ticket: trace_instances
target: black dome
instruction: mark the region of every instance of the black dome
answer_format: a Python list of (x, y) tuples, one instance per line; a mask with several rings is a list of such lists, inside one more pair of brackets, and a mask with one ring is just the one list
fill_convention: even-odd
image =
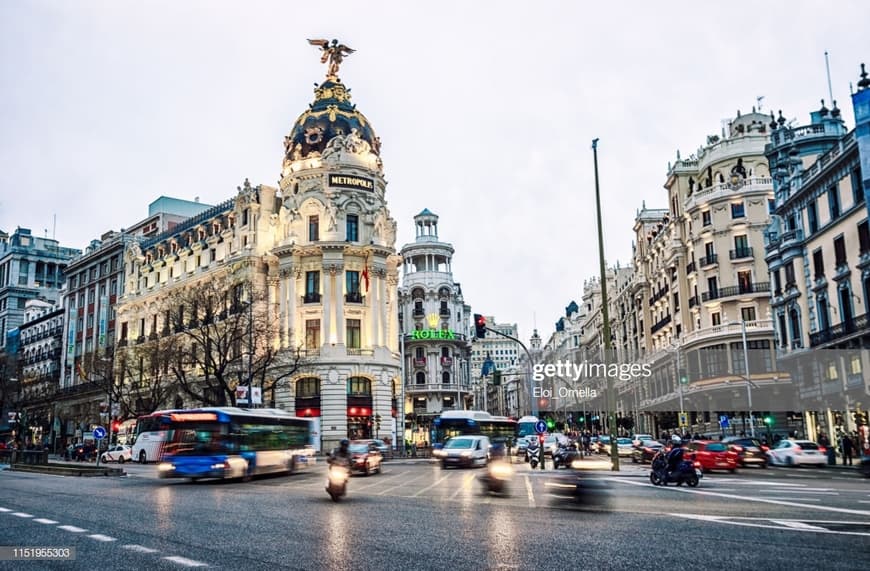
[(373, 152), (379, 156), (380, 142), (370, 124), (363, 114), (356, 110), (356, 106), (350, 102), (350, 91), (337, 79), (328, 78), (325, 82), (315, 89), (315, 100), (307, 111), (298, 118), (285, 142), (288, 159), (294, 160), (307, 157), (312, 153), (321, 154), (331, 139), (339, 135), (348, 135), (355, 129), (359, 137), (370, 145)]

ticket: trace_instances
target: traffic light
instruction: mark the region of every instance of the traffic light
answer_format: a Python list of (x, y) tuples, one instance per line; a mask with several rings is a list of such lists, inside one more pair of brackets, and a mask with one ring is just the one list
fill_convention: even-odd
[(764, 423), (769, 427), (773, 425), (774, 421), (773, 417), (768, 415), (764, 417)]
[(486, 330), (486, 321), (485, 317), (480, 314), (474, 314), (475, 334), (476, 338), (485, 338)]
[(686, 368), (682, 367), (680, 367), (678, 373), (679, 380), (680, 384), (684, 384), (684, 385), (689, 383), (688, 373)]
[(495, 370), (493, 374), (493, 385), (496, 386), (500, 386), (501, 384), (501, 371)]
[(547, 418), (546, 423), (548, 430), (552, 430), (555, 426), (555, 421), (551, 418)]
[(114, 420), (116, 421), (112, 421), (111, 426), (111, 431), (114, 433), (118, 433), (120, 428), (120, 421)]

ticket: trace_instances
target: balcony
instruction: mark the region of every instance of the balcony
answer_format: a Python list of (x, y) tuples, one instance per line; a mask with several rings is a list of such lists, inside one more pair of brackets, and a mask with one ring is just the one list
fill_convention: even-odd
[(374, 349), (351, 348), (347, 348), (345, 353), (349, 356), (361, 356), (374, 357)]
[(704, 268), (702, 267), (714, 265), (718, 263), (718, 258), (717, 254), (711, 254), (711, 255), (703, 257), (699, 260), (699, 267)]
[(696, 265), (695, 261), (693, 261), (688, 264), (687, 263), (686, 270), (687, 274), (695, 273), (696, 269)]
[(697, 306), (699, 303), (699, 299), (697, 295), (690, 297), (689, 302), (689, 307), (691, 308)]
[(359, 292), (350, 292), (345, 295), (345, 301), (348, 303), (364, 303), (364, 296)]
[(439, 309), (439, 315), (443, 317), (449, 317), (450, 315), (450, 309), (445, 307), (443, 307)]
[(742, 247), (730, 251), (730, 259), (735, 260), (745, 258), (753, 258), (753, 249), (750, 247)]
[(761, 293), (766, 293), (770, 291), (770, 282), (759, 282), (737, 286), (726, 287), (702, 293), (702, 301), (705, 302), (739, 295)]
[(413, 316), (416, 317), (422, 317), (425, 315), (425, 311), (423, 308), (419, 308), (415, 307), (413, 310)]
[(413, 366), (415, 367), (422, 368), (426, 366), (426, 358), (414, 358), (413, 361)]
[(318, 292), (309, 292), (302, 296), (302, 301), (304, 304), (319, 303), (321, 302), (321, 294)]
[(855, 318), (843, 322), (815, 333), (810, 333), (810, 346), (814, 347), (840, 339), (865, 330), (870, 326), (869, 314), (866, 313)]
[(453, 363), (453, 359), (450, 357), (446, 357), (442, 356), (441, 359), (441, 365), (446, 368), (452, 367)]
[(443, 392), (451, 392), (455, 394), (458, 391), (470, 391), (469, 387), (460, 385), (459, 383), (430, 383), (428, 384), (406, 384), (406, 391), (409, 393), (420, 393)]
[(654, 334), (670, 323), (672, 319), (671, 315), (667, 315), (659, 321), (654, 325), (653, 325), (651, 329), (651, 333)]
[(727, 335), (732, 336), (741, 334), (744, 322), (748, 334), (761, 333), (773, 335), (773, 321), (769, 320), (755, 320), (757, 321), (734, 322), (730, 322), (723, 324), (704, 328), (690, 332), (683, 336), (683, 344), (687, 344), (693, 342), (711, 337), (717, 337)]

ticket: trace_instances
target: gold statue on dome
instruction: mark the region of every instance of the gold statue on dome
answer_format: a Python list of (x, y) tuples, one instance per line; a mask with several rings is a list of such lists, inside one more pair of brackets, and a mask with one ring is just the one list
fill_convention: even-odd
[(337, 78), (339, 67), (342, 62), (344, 57), (356, 51), (343, 44), (339, 44), (337, 39), (333, 39), (331, 43), (325, 39), (308, 39), (309, 44), (319, 46), (322, 52), (321, 63), (328, 63), (327, 77), (333, 78)]

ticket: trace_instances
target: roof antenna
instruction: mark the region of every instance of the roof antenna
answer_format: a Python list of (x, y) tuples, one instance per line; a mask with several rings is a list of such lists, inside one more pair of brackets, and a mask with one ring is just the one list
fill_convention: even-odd
[(827, 79), (829, 91), (829, 100), (833, 102), (832, 86), (828, 53), (826, 50), (824, 53), (825, 58), (826, 68)]

